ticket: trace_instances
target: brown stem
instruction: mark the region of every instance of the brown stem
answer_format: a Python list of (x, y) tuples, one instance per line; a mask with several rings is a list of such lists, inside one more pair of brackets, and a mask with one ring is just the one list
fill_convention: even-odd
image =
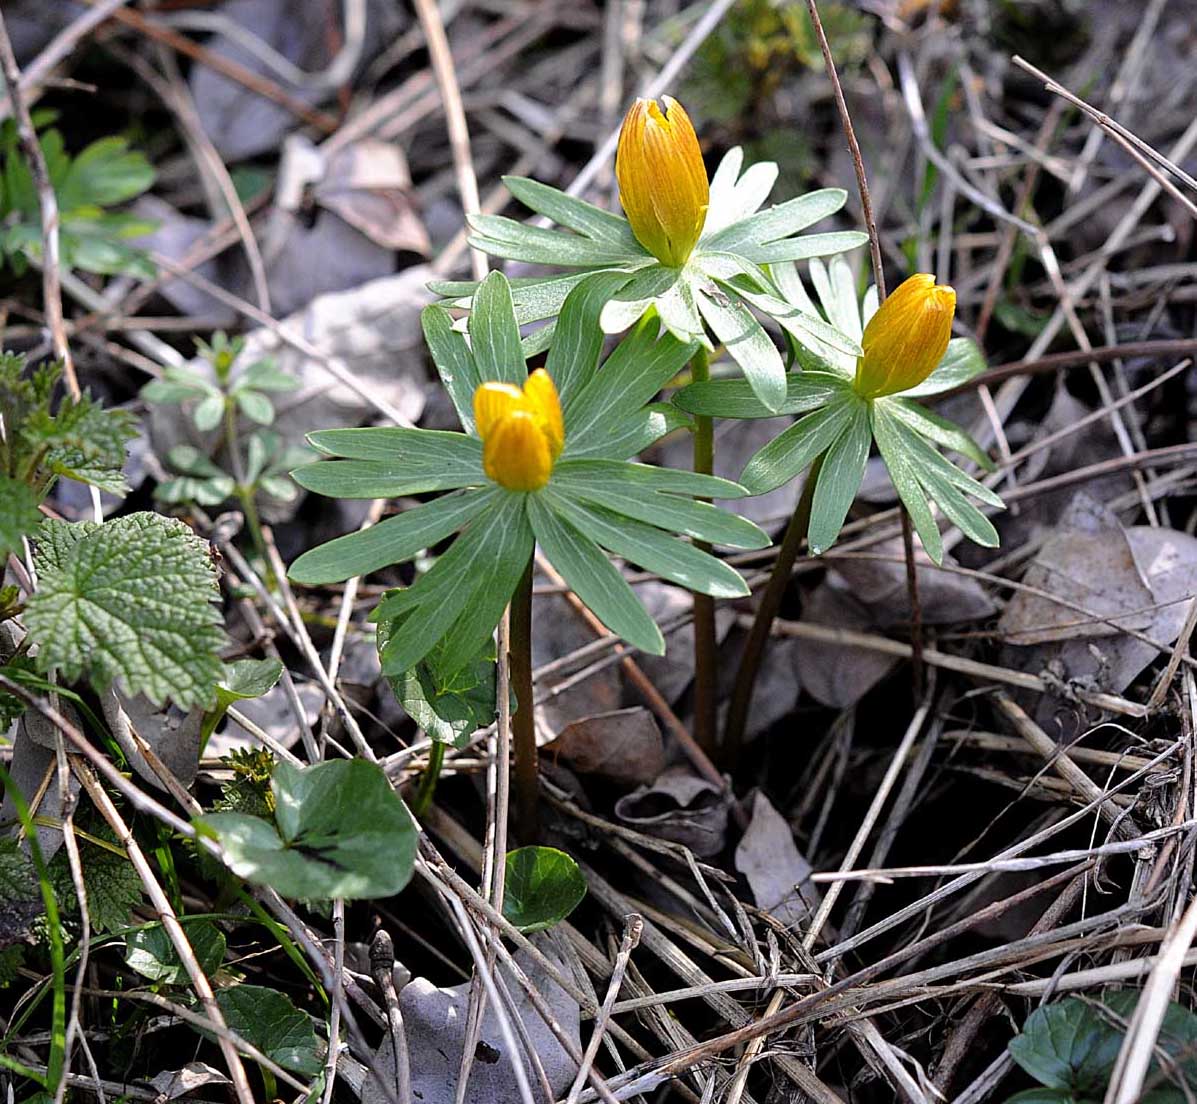
[(912, 657), (912, 684), (916, 700), (921, 699), (924, 685), (923, 632), (923, 624), (911, 520), (905, 507), (901, 505), (900, 509), (908, 595), (911, 608), (910, 622)]
[(523, 844), (534, 843), (538, 836), (539, 769), (534, 716), (532, 662), (532, 565), (531, 559), (511, 601), (509, 658), (512, 688), (515, 694), (517, 709), (512, 718), (515, 789), (515, 821), (516, 833)]
[(743, 739), (755, 684), (772, 624), (776, 617), (791, 577), (791, 573), (799, 551), (807, 536), (812, 500), (822, 461), (820, 456), (812, 465), (805, 482), (799, 502), (788, 525), (771, 574), (757, 609), (737, 672), (727, 719), (722, 750), (725, 764), (734, 763)]

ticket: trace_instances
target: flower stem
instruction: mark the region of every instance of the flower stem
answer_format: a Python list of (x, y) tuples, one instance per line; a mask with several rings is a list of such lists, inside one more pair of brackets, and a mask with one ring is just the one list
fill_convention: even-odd
[(237, 426), (237, 413), (235, 403), (226, 397), (224, 413), (224, 434), (236, 485), (235, 494), (242, 507), (246, 527), (249, 531), (254, 548), (262, 566), (268, 587), (275, 582), (263, 535), (261, 522), (254, 497), (254, 489), (248, 484)]
[[(716, 752), (717, 680), (717, 653), (714, 598), (696, 593), (693, 599), (694, 656), (694, 736), (700, 747), (711, 756)], [(694, 421), (693, 452), (693, 470), (697, 473), (712, 474), (714, 455), (713, 418), (696, 414)], [(706, 349), (700, 346), (690, 362), (692, 383), (709, 380), (709, 357)], [(696, 542), (697, 547), (709, 552), (711, 546), (704, 542)]]
[(433, 740), (427, 766), (421, 775), (417, 790), (411, 804), (412, 814), (418, 818), (423, 816), (431, 804), (443, 765), (445, 749), (444, 743), (439, 740)]
[(788, 525), (771, 574), (759, 604), (738, 668), (728, 714), (722, 749), (724, 765), (733, 763), (743, 740), (755, 685), (769, 634), (787, 588), (798, 553), (807, 536), (814, 491), (822, 464), (822, 457), (818, 457), (810, 469), (797, 506)]
[(524, 845), (535, 842), (539, 833), (538, 801), (539, 797), (539, 769), (534, 716), (532, 666), (532, 565), (531, 559), (511, 601), (509, 658), (512, 688), (515, 694), (517, 708), (512, 718), (515, 788), (515, 820), (516, 834)]

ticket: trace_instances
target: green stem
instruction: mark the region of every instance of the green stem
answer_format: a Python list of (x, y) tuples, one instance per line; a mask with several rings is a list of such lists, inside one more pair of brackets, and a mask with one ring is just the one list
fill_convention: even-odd
[[(717, 652), (715, 618), (715, 602), (712, 597), (696, 593), (693, 598), (694, 655), (694, 735), (697, 742), (709, 756), (716, 753), (717, 684)], [(696, 415), (694, 419), (693, 469), (696, 473), (713, 474), (714, 428), (712, 416)], [(702, 382), (709, 379), (709, 358), (706, 348), (699, 347), (690, 362), (692, 382)], [(710, 545), (704, 542), (695, 542), (698, 548), (710, 552)]]
[(411, 809), (414, 816), (421, 819), (431, 804), (443, 765), (445, 749), (444, 743), (439, 740), (434, 740), (431, 747), (429, 761), (421, 776), (417, 791), (412, 800)]
[(255, 551), (262, 565), (267, 585), (272, 586), (275, 581), (262, 531), (262, 525), (254, 497), (253, 488), (248, 485), (237, 427), (237, 413), (235, 403), (226, 397), (224, 412), (224, 424), (225, 440), (229, 453), (236, 485), (236, 496), (240, 504)]
[(532, 665), (532, 585), (533, 569), (531, 559), (511, 601), (509, 655), (511, 687), (516, 697), (517, 708), (512, 717), (512, 731), (514, 755), (514, 789), (516, 834), (524, 845), (536, 842), (539, 834), (539, 768), (534, 716)]
[(790, 581), (793, 567), (800, 549), (807, 537), (813, 495), (822, 464), (821, 456), (812, 465), (804, 485), (800, 499), (788, 525), (771, 574), (760, 601), (738, 668), (729, 709), (723, 743), (723, 760), (725, 764), (733, 764), (742, 744), (755, 685), (772, 625)]

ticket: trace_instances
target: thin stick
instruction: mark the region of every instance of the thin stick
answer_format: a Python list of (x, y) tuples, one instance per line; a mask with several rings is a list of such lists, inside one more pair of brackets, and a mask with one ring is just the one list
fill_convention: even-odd
[(511, 634), (509, 655), (512, 687), (517, 701), (512, 727), (514, 754), (515, 800), (515, 823), (521, 843), (532, 843), (537, 839), (539, 823), (538, 801), (539, 795), (539, 770), (536, 734), (531, 651), (532, 619), (532, 565), (531, 560), (511, 602), (510, 628)]
[(71, 396), (77, 400), (80, 396), (80, 391), (67, 339), (63, 315), (60, 281), (59, 216), (57, 201), (33, 121), (21, 88), (21, 76), (2, 12), (0, 12), (0, 62), (15, 118), (19, 142), (37, 192), (42, 234), (42, 266), (43, 307), (55, 355), (62, 362), (64, 382)]
[(592, 1066), (615, 1004), (631, 954), (639, 943), (643, 929), (644, 922), (641, 916), (633, 914), (626, 918), (625, 930), (612, 972), (607, 993), (595, 1022), (593, 1031), (574, 1081), (566, 1098), (566, 1104), (576, 1104), (583, 1085)]
[[(431, 63), (444, 107), (449, 138), (462, 206), (467, 216), (479, 212), (480, 204), (476, 175), (473, 167), (468, 126), (451, 51), (443, 23), (435, 0), (414, 0), (416, 9), (427, 44)], [(484, 252), (472, 248), (471, 259), (474, 277), (480, 280), (487, 275), (487, 262)]]
[[(708, 755), (716, 755), (717, 669), (717, 649), (714, 599), (709, 595), (694, 593), (692, 601), (694, 641), (694, 734), (697, 742)], [(698, 415), (694, 419), (693, 442), (693, 470), (697, 473), (712, 474), (714, 455), (714, 425), (712, 416)], [(706, 350), (700, 347), (690, 362), (692, 381), (703, 382), (709, 379), (709, 359)], [(710, 544), (696, 541), (698, 547), (709, 552)]]
[(814, 490), (822, 462), (821, 456), (814, 463), (809, 471), (798, 503), (788, 525), (765, 590), (758, 605), (740, 661), (729, 707), (721, 753), (726, 763), (734, 762), (743, 741), (754, 689), (766, 645), (791, 577), (792, 568), (806, 539)]

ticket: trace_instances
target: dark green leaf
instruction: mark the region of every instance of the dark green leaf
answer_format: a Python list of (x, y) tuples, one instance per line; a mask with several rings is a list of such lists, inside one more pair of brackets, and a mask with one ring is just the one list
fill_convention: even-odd
[(27, 485), (0, 472), (0, 563), (5, 560), (10, 552), (21, 553), (23, 537), (31, 536), (37, 529), (41, 522), (38, 497)]
[(306, 1076), (314, 1076), (322, 1070), (321, 1051), (310, 1017), (296, 1008), (287, 995), (269, 988), (245, 983), (217, 991), (216, 1001), (229, 1029), (281, 1067)]
[[(132, 932), (125, 938), (125, 961), (130, 968), (153, 981), (171, 985), (188, 985), (189, 975), (164, 927), (159, 924)], [(204, 974), (210, 976), (218, 970), (223, 961), (226, 948), (226, 939), (211, 921), (199, 919), (183, 919), (181, 923), (188, 941)]]
[(409, 881), (414, 863), (417, 831), (407, 809), (377, 765), (360, 760), (338, 760), (301, 768), (280, 761), (272, 778), (277, 827), (262, 819), (237, 813), (213, 813), (202, 821), (218, 835), (233, 873), (254, 883), (270, 886), (284, 896), (296, 898), (380, 898), (398, 893)]
[(506, 860), (505, 892), (503, 910), (505, 918), (521, 931), (528, 933), (550, 928), (568, 916), (584, 898), (588, 887), (576, 862), (564, 852), (549, 847), (529, 846), (508, 853)]
[(154, 184), (155, 172), (141, 153), (129, 150), (126, 140), (117, 136), (94, 141), (70, 161), (70, 167), (61, 185), (56, 188), (63, 212), (72, 212), (75, 208), (93, 206), (106, 207), (126, 202), (149, 189)]
[(1072, 1092), (1078, 1095), (1102, 1098), (1121, 1045), (1123, 1032), (1104, 1020), (1096, 1009), (1080, 999), (1070, 998), (1037, 1008), (1027, 1020), (1021, 1033), (1008, 1044), (1010, 1056), (1028, 1073), (1046, 1087)]

